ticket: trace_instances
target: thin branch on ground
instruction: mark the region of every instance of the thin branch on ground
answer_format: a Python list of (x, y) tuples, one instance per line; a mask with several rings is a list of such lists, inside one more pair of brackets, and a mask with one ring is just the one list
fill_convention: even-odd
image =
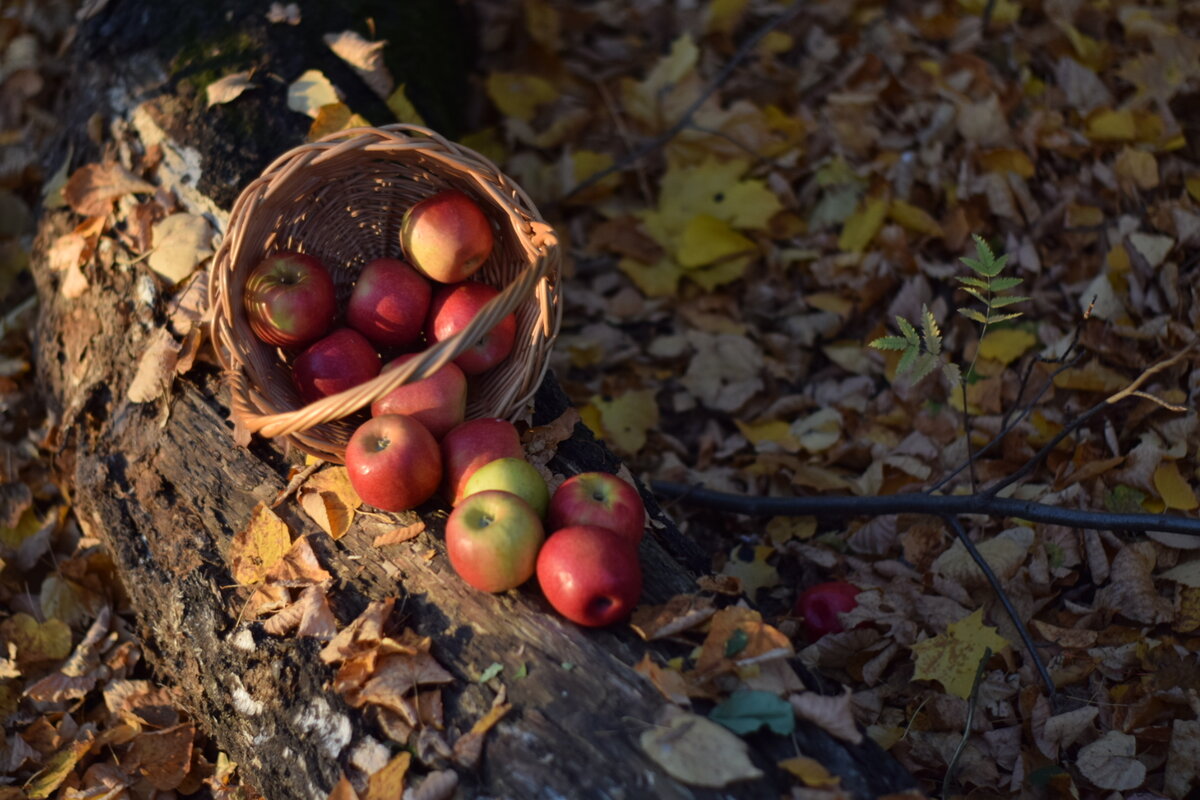
[(750, 55), (765, 36), (796, 17), (804, 5), (803, 0), (796, 0), (789, 8), (763, 25), (741, 44), (738, 49), (713, 80), (704, 87), (700, 94), (685, 110), (670, 128), (642, 145), (631, 154), (610, 166), (593, 174), (569, 190), (559, 201), (565, 201), (596, 184), (612, 174), (620, 172), (638, 163), (646, 156), (664, 146), (690, 124), (694, 114), (731, 76), (740, 64)]
[(1009, 518), (1084, 529), (1141, 532), (1153, 531), (1200, 536), (1200, 519), (1165, 514), (1119, 513), (1073, 509), (984, 493), (960, 495), (930, 495), (920, 492), (873, 496), (762, 497), (719, 492), (685, 484), (655, 480), (651, 485), (653, 492), (662, 498), (682, 500), (690, 506), (750, 516), (803, 516), (836, 517), (880, 516), (903, 514), (950, 515), (981, 515), (999, 518)]
[(1047, 689), (1048, 696), (1053, 697), (1056, 692), (1054, 683), (1037, 651), (1031, 636), (995, 573), (969, 536), (956, 516), (946, 516), (944, 520), (953, 530), (958, 539), (962, 543), (985, 576), (1016, 629), (1031, 659)]
[(973, 682), (971, 691), (968, 699), (967, 714), (962, 737), (954, 753), (949, 762), (942, 786), (942, 798), (951, 798), (950, 792), (961, 756), (964, 752), (972, 731), (975, 712), (978, 704), (979, 692), (987, 663), (993, 654), (990, 648), (985, 648), (985, 652), (980, 660)]

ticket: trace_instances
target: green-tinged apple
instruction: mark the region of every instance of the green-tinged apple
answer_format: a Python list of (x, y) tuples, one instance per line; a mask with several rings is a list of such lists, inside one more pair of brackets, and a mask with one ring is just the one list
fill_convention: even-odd
[(429, 499), (436, 491), (441, 479), (441, 456), (437, 442), (421, 423), (408, 416), (394, 414), (370, 418), (357, 428), (348, 442), (345, 455), (346, 468), (352, 485), (364, 502), (386, 511), (401, 511), (414, 508)]
[[(487, 284), (469, 281), (437, 289), (433, 294), (425, 330), (427, 339), (432, 343), (444, 341), (466, 328), (487, 302), (500, 293), (497, 289)], [(513, 347), (516, 330), (516, 314), (509, 314), (501, 319), (492, 329), (482, 334), (472, 346), (462, 352), (454, 361), (468, 375), (479, 374), (497, 365), (509, 355)]]
[(308, 404), (323, 397), (343, 391), (373, 378), (380, 372), (381, 359), (369, 341), (351, 328), (340, 328), (311, 345), (295, 361), (292, 368), (293, 379), (301, 398)]
[[(427, 378), (402, 385), (372, 403), (371, 412), (373, 416), (396, 413), (410, 415), (424, 424), (438, 440), (464, 420), (467, 396), (467, 380), (461, 369), (452, 362), (448, 362)], [(412, 353), (399, 356), (384, 366), (383, 373), (395, 369), (420, 354)]]
[(485, 592), (500, 592), (517, 587), (533, 576), (544, 537), (543, 526), (537, 513), (520, 497), (505, 491), (489, 490), (472, 495), (461, 502), (447, 518), (445, 526), (447, 553), (453, 568), (470, 585)]
[(465, 484), (463, 492), (465, 499), (479, 492), (491, 490), (505, 491), (518, 495), (534, 509), (540, 518), (544, 518), (550, 498), (545, 480), (535, 467), (523, 458), (505, 457), (487, 463), (475, 470)]
[(642, 573), (636, 547), (625, 538), (609, 529), (592, 526), (573, 526), (551, 533), (542, 547), (537, 560), (537, 577), (543, 592), (554, 609), (568, 619), (581, 625), (595, 627), (605, 626), (626, 618), (632, 613), (640, 597), (642, 588)]
[(454, 507), (463, 496), (466, 483), (477, 468), (497, 459), (508, 457), (523, 458), (524, 454), (519, 435), (514, 425), (506, 420), (497, 418), (478, 418), (461, 423), (446, 434), (441, 441), (444, 475), (442, 492), (443, 498)]
[(462, 191), (446, 190), (418, 202), (407, 210), (401, 224), (401, 246), (412, 264), (427, 277), (442, 283), (454, 283), (464, 281), (482, 267), (493, 250), (494, 236), (490, 221), (476, 202)]
[(379, 258), (368, 263), (359, 275), (348, 302), (346, 313), (347, 323), (380, 348), (406, 348), (419, 342), (433, 292), (430, 283), (406, 262), (397, 259)]
[(304, 347), (322, 337), (329, 328), (336, 314), (335, 286), (326, 267), (315, 256), (282, 250), (266, 257), (250, 271), (243, 296), (245, 310), (251, 330), (263, 343), (288, 348)]
[(604, 527), (616, 532), (636, 546), (644, 536), (645, 510), (641, 496), (633, 486), (614, 474), (596, 471), (578, 474), (567, 479), (555, 491), (550, 501), (546, 519), (548, 530), (553, 531), (570, 526), (585, 525)]

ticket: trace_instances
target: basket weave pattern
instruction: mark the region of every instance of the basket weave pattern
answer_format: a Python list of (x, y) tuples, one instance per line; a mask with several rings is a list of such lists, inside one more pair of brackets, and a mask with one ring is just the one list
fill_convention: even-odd
[[(524, 192), (482, 156), (419, 126), (396, 125), (345, 130), (286, 152), (243, 190), (232, 210), (227, 232), (214, 258), (210, 286), (213, 345), (229, 382), (236, 439), (244, 443), (255, 432), (268, 437), (285, 436), (303, 451), (341, 464), (346, 443), (368, 405), (398, 386), (429, 375), (459, 355), (508, 313), (516, 313), (517, 333), (512, 353), (501, 365), (473, 378), (466, 417), (494, 416), (513, 419), (523, 412), (546, 372), (549, 352), (561, 322), (558, 240)], [(245, 313), (243, 296), (247, 275), (267, 253), (292, 249), (316, 256), (331, 270), (340, 309), (344, 308), (359, 272), (369, 261), (381, 257), (402, 258), (399, 235), (404, 210), (426, 197), (450, 187), (473, 196), (493, 224), (496, 244), (488, 261), (472, 278), (502, 290), (461, 333), (428, 348), (402, 366), (348, 390), (305, 405), (294, 388), (285, 354), (253, 336)]]

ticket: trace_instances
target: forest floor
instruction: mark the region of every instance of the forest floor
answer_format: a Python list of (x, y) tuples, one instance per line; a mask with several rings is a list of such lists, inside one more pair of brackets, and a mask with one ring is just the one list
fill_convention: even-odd
[[(871, 496), (928, 490), (964, 495), (1017, 476), (1001, 494), (1070, 509), (1195, 517), (1200, 466), (1195, 336), (1200, 310), (1200, 6), (1070, 2), (782, 3), (755, 0), (550, 2), (466, 2), (480, 35), (467, 143), (492, 158), (525, 189), (564, 241), (565, 320), (550, 364), (587, 423), (642, 478), (762, 497)], [(734, 579), (810, 665), (850, 688), (855, 718), (935, 796), (1190, 797), (1200, 778), (1200, 540), (1188, 535), (1096, 529), (977, 514), (960, 521), (1000, 581), (1057, 689), (1050, 697), (1019, 633), (951, 525), (935, 515), (756, 516), (698, 508), (686, 495), (666, 504), (681, 526), (712, 554), (712, 574)], [(0, 640), (0, 715), (8, 719), (0, 746), (0, 796), (108, 796), (65, 787), (107, 786), (150, 797), (151, 787), (123, 782), (117, 760), (62, 746), (86, 723), (125, 746), (168, 695), (137, 672), (137, 641), (103, 609), (119, 604), (106, 556), (70, 517), (70, 487), (56, 484), (29, 354), (32, 285), (24, 271), (46, 175), (38, 151), (55, 131), (45, 102), (57, 79), (54, 56), (72, 30), (71, 5), (28, 3), (0, 24), (0, 401), (4, 458), (0, 462)], [(158, 778), (170, 791), (245, 792), (183, 718), (168, 711), (150, 726), (173, 736), (140, 745), (142, 764), (156, 746), (193, 766)], [(802, 589), (836, 579), (861, 589), (844, 631), (813, 640), (792, 607)], [(1002, 282), (965, 283), (977, 235), (1007, 257)], [(914, 322), (911, 359), (931, 369), (921, 381), (901, 369), (902, 351), (872, 349), (872, 340), (906, 333), (897, 317)], [(839, 797), (837, 786), (796, 761), (796, 797)], [(683, 664), (662, 664), (662, 684), (687, 689)], [(60, 705), (87, 699), (90, 719), (72, 718)], [(402, 122), (420, 111), (394, 106)]]

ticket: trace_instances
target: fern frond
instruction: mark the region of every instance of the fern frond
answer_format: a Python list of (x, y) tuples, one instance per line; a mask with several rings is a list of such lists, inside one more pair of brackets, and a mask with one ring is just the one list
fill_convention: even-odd
[(982, 325), (988, 325), (989, 319), (979, 312), (973, 309), (967, 308), (961, 308), (957, 309), (959, 313), (976, 322)]
[(903, 336), (908, 343), (914, 347), (919, 346), (919, 336), (917, 331), (913, 325), (905, 318), (897, 316), (896, 320)]
[(1023, 279), (1018, 277), (997, 277), (991, 280), (990, 284), (987, 288), (994, 292), (1001, 292), (1013, 288), (1023, 282)]
[(936, 356), (940, 354), (942, 341), (942, 337), (939, 326), (931, 311), (923, 305), (922, 310), (922, 330), (924, 342), (927, 350)]
[(1024, 302), (1031, 298), (1026, 296), (1006, 295), (991, 298), (987, 305), (991, 308), (998, 308), (1010, 305), (1019, 302)]
[(896, 351), (904, 350), (910, 346), (910, 343), (902, 337), (896, 336), (885, 336), (876, 339), (869, 343), (870, 347), (881, 350)]

